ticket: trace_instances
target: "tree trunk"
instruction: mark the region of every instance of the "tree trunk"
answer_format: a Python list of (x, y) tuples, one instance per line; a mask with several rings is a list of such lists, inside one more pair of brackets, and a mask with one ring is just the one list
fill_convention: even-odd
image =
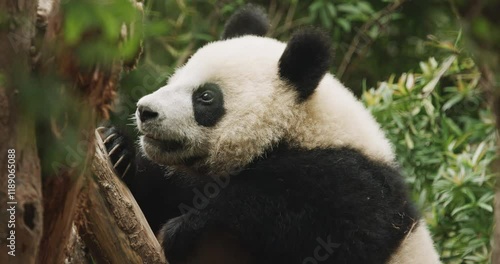
[[(493, 170), (497, 175), (496, 189), (494, 203), (494, 219), (493, 242), (493, 250), (491, 260), (491, 264), (500, 264), (500, 162), (498, 158), (493, 165)], [(496, 79), (492, 71), (483, 68), (483, 85), (487, 87), (486, 89), (489, 90), (492, 95), (491, 105), (496, 118), (497, 131), (500, 133), (500, 85), (496, 81)], [(497, 156), (500, 156), (500, 141), (497, 137)], [(495, 65), (500, 69), (499, 65)]]
[(1, 206), (0, 219), (0, 263), (35, 263), (42, 231), (42, 216), (40, 166), (35, 139), (34, 122), (21, 115), (22, 110), (19, 106), (18, 94), (23, 90), (23, 83), (17, 79), (28, 76), (31, 70), (30, 63), (30, 56), (31, 40), (34, 34), (34, 27), (36, 7), (36, 1), (28, 0), (20, 0), (16, 1), (0, 0), (0, 10), (7, 16), (0, 28), (0, 169), (0, 202)]
[[(44, 206), (44, 231), (40, 248), (39, 263), (62, 263), (72, 253), (66, 251), (71, 239), (77, 239), (71, 237), (73, 224), (78, 211), (85, 181), (90, 175), (89, 169), (94, 150), (92, 133), (99, 118), (98, 112), (92, 101), (91, 94), (112, 95), (112, 92), (106, 93), (102, 91), (107, 89), (114, 91), (116, 86), (100, 83), (85, 82), (89, 79), (79, 69), (75, 56), (65, 45), (62, 37), (63, 19), (58, 0), (39, 2), (48, 5), (42, 24), (46, 24), (45, 34), (42, 38), (40, 74), (44, 75), (57, 74), (61, 77), (70, 81), (60, 86), (60, 94), (76, 94), (74, 98), (62, 97), (62, 100), (75, 100), (74, 104), (64, 110), (64, 116), (53, 116), (47, 121), (50, 125), (39, 127), (37, 133), (46, 135), (40, 143), (40, 148), (57, 151), (57, 158), (45, 164), (42, 171)], [(67, 145), (63, 148), (55, 149), (62, 142)], [(77, 140), (68, 139), (76, 134)], [(110, 101), (112, 98), (97, 98)]]
[[(481, 87), (485, 92), (490, 101), (490, 105), (495, 116), (497, 129), (500, 133), (500, 85), (496, 82), (495, 71), (490, 67), (496, 67), (496, 65), (484, 62), (488, 60), (482, 60), (483, 63), (480, 68), (482, 74), (481, 83)], [(494, 202), (494, 220), (493, 234), (491, 262), (493, 264), (500, 264), (500, 161), (498, 159), (493, 162), (492, 167), (493, 173), (497, 173), (497, 178)], [(497, 155), (500, 156), (500, 141), (497, 137)]]
[[(490, 105), (496, 118), (497, 131), (500, 132), (500, 41), (494, 33), (487, 36), (480, 36), (474, 29), (473, 25), (475, 21), (484, 21), (492, 28), (500, 28), (500, 23), (497, 12), (489, 12), (493, 10), (499, 10), (500, 6), (500, 2), (496, 1), (470, 1), (461, 5), (461, 9), (457, 10), (462, 19), (462, 27), (464, 30), (468, 47), (475, 55), (475, 60), (480, 67), (482, 76), (481, 81), (481, 86), (486, 94), (486, 98), (490, 100)], [(497, 158), (493, 163), (492, 170), (497, 176), (497, 180), (494, 203), (494, 224), (491, 261), (492, 264), (500, 264), (500, 159)], [(500, 141), (497, 136), (497, 155), (500, 156)]]
[[(104, 201), (99, 209), (108, 215), (109, 197), (98, 197), (102, 191), (89, 175), (94, 149), (94, 129), (100, 118), (106, 117), (116, 90), (119, 74), (123, 68), (131, 68), (136, 60), (124, 61), (118, 57), (114, 63), (102, 65), (97, 61), (94, 66), (81, 68), (72, 47), (66, 46), (62, 32), (64, 25), (59, 0), (16, 0), (0, 0), (1, 19), (0, 24), (0, 200), (2, 210), (0, 214), (0, 263), (92, 263), (77, 233), (74, 221), (78, 213), (92, 211), (84, 207), (96, 199)], [(128, 260), (152, 259), (151, 263), (162, 261), (162, 255), (157, 242), (143, 218), (123, 237), (123, 250), (130, 249), (137, 257)], [(40, 119), (39, 113), (44, 105), (55, 104), (35, 96), (47, 92), (48, 86), (37, 83), (56, 76), (60, 83), (49, 87), (58, 96), (71, 94), (72, 103), (60, 113), (47, 111), (45, 119)], [(135, 214), (142, 215), (131, 197), (126, 208), (129, 217), (134, 218)], [(104, 226), (125, 228), (108, 217), (98, 222)], [(79, 230), (101, 237), (99, 226), (92, 222), (92, 228)], [(42, 107), (27, 110), (27, 98)], [(108, 239), (101, 247), (106, 248), (122, 242)], [(56, 152), (55, 159), (49, 159), (46, 154), (48, 149)], [(120, 254), (120, 251), (102, 251), (107, 255)], [(119, 30), (125, 42), (127, 36), (123, 36), (125, 25)], [(143, 8), (141, 3), (133, 2), (137, 9)], [(119, 214), (116, 208), (111, 207), (113, 214)], [(84, 202), (82, 197), (91, 199)], [(35, 28), (40, 29), (35, 36)], [(149, 254), (146, 258), (140, 254)], [(43, 200), (42, 195), (42, 178), (43, 182)]]

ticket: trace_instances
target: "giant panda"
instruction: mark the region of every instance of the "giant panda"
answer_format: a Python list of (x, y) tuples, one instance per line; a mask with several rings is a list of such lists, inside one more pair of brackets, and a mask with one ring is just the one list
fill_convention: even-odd
[(137, 103), (136, 122), (140, 137), (137, 159), (133, 159), (134, 147), (118, 129), (107, 130), (105, 141), (115, 168), (131, 188), (159, 239), (169, 263), (350, 263), (431, 264), (440, 262), (429, 233), (408, 195), (406, 186), (397, 166), (392, 148), (376, 121), (351, 92), (328, 72), (331, 56), (329, 39), (318, 30), (307, 28), (294, 33), (287, 44), (265, 36), (269, 24), (263, 12), (255, 6), (247, 6), (230, 17), (220, 41), (210, 43), (200, 49), (170, 77), (167, 84), (151, 94), (142, 97)]

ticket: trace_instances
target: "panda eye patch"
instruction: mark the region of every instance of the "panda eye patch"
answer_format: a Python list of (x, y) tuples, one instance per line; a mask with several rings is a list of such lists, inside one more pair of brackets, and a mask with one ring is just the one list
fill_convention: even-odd
[(217, 84), (213, 83), (206, 83), (196, 88), (192, 95), (192, 100), (195, 120), (196, 120), (198, 124), (208, 127), (213, 126), (220, 120), (225, 113), (224, 104), (224, 96), (221, 88)]

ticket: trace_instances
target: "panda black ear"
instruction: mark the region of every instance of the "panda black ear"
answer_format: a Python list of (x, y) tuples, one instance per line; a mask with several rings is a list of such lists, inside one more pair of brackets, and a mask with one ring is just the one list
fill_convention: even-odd
[(248, 4), (236, 11), (229, 19), (225, 26), (221, 39), (228, 39), (246, 35), (251, 35), (264, 36), (268, 32), (270, 23), (263, 9), (257, 6), (250, 4)]
[(328, 71), (331, 59), (330, 40), (324, 33), (316, 29), (304, 29), (294, 33), (279, 61), (279, 72), (280, 78), (287, 81), (296, 88), (299, 94), (299, 100), (306, 100), (314, 91), (323, 77)]

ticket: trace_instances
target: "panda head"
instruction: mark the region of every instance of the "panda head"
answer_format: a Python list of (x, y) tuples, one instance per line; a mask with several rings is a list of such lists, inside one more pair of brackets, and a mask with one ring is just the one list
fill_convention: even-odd
[(321, 116), (325, 109), (317, 109), (318, 103), (311, 99), (324, 81), (330, 62), (330, 41), (320, 32), (313, 29), (305, 29), (295, 33), (287, 44), (263, 36), (267, 32), (268, 22), (261, 10), (252, 6), (248, 6), (232, 16), (226, 25), (222, 40), (208, 44), (197, 51), (183, 67), (179, 68), (169, 80), (167, 85), (139, 100), (136, 113), (138, 129), (142, 134), (140, 141), (142, 150), (148, 158), (160, 164), (175, 166), (183, 166), (209, 173), (226, 174), (243, 167), (275, 145), (284, 141), (304, 147), (309, 141), (309, 147), (316, 147), (331, 143), (336, 139), (329, 137), (326, 141), (322, 131), (317, 131), (317, 135), (310, 131), (326, 129)]

